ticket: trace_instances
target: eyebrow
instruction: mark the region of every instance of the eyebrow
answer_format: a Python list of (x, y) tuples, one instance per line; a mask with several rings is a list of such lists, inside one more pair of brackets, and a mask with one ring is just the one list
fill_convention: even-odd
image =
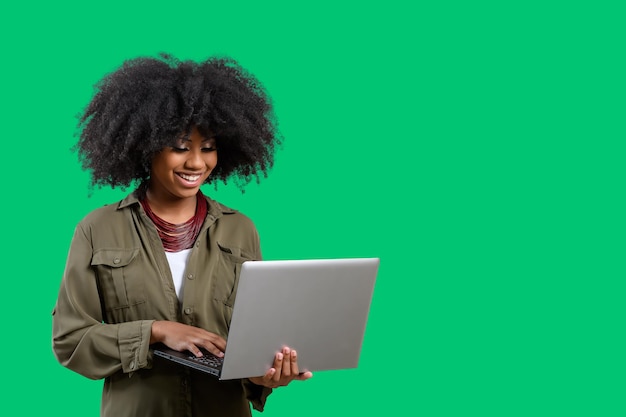
[[(200, 142), (203, 143), (211, 141), (215, 141), (217, 139), (214, 137), (208, 137), (210, 138), (205, 138)], [(184, 142), (190, 142), (191, 140), (190, 136), (188, 135), (186, 135), (180, 139)]]

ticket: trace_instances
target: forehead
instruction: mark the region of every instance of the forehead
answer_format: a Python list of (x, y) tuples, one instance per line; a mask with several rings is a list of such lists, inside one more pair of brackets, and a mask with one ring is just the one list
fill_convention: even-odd
[(201, 133), (197, 128), (194, 128), (189, 131), (182, 134), (175, 140), (185, 142), (197, 141), (204, 142), (211, 141), (215, 140), (214, 135), (210, 132), (205, 132)]

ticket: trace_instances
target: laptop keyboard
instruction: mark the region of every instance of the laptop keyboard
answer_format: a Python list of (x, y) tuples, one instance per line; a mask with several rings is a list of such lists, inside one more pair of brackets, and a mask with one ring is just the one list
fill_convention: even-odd
[(200, 363), (205, 365), (218, 369), (222, 366), (223, 359), (216, 356), (211, 353), (203, 352), (204, 356), (200, 357), (197, 357), (193, 355), (188, 355), (188, 359), (194, 362)]

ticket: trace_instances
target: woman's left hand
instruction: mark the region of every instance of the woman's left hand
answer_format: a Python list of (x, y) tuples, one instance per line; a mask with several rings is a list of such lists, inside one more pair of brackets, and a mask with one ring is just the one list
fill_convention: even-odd
[(274, 388), (287, 385), (294, 380), (305, 380), (311, 378), (313, 374), (309, 372), (300, 373), (297, 362), (297, 352), (288, 347), (284, 347), (281, 352), (278, 352), (275, 357), (273, 367), (268, 370), (264, 376), (254, 377), (247, 378), (253, 383), (270, 388)]

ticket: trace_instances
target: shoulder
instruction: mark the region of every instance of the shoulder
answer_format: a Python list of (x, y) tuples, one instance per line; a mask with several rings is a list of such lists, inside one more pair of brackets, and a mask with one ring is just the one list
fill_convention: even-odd
[(102, 207), (96, 209), (87, 214), (80, 222), (81, 225), (95, 225), (113, 220), (115, 217), (119, 217), (122, 210), (119, 209), (119, 202), (117, 203), (108, 204)]
[(229, 248), (232, 253), (246, 253), (247, 259), (261, 259), (260, 248), (260, 241), (258, 231), (252, 220), (246, 215), (240, 212), (215, 201), (209, 199), (209, 216), (214, 216), (214, 227), (211, 227), (213, 237), (217, 245)]
[(224, 223), (242, 228), (250, 228), (248, 229), (256, 230), (254, 223), (248, 216), (237, 210), (227, 206), (221, 203), (206, 197), (209, 204), (209, 215), (215, 217), (217, 222)]
[(131, 213), (134, 207), (139, 203), (128, 198), (96, 209), (87, 214), (79, 223), (76, 227), (95, 245), (128, 245), (135, 244), (134, 232), (134, 228), (131, 223), (133, 222)]
[(123, 206), (122, 203), (126, 200), (123, 200), (118, 202), (106, 205), (96, 209), (87, 214), (79, 223), (83, 227), (91, 227), (101, 225), (111, 225), (122, 219), (127, 219), (127, 212), (131, 210), (132, 205), (127, 205)]

